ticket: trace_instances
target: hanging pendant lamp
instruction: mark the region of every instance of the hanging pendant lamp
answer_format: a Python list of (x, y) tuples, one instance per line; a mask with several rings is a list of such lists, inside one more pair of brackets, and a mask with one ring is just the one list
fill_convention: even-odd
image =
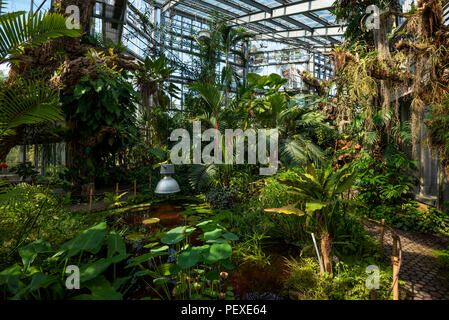
[(176, 180), (171, 177), (175, 172), (173, 164), (163, 164), (160, 171), (163, 176), (164, 174), (163, 180), (159, 181), (156, 187), (155, 193), (158, 194), (173, 194), (181, 191), (179, 185)]
[(201, 30), (199, 33), (199, 39), (202, 41), (206, 41), (210, 39), (210, 31), (208, 30)]

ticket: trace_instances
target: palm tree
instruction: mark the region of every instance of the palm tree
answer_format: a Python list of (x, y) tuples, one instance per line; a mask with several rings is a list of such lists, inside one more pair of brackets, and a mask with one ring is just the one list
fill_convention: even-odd
[(326, 165), (319, 167), (310, 163), (305, 168), (301, 168), (294, 176), (290, 175), (286, 178), (281, 177), (280, 181), (291, 188), (291, 192), (296, 198), (296, 204), (287, 206), (279, 209), (265, 209), (266, 212), (271, 212), (287, 214), (292, 214), (300, 216), (307, 214), (313, 216), (317, 222), (318, 230), (321, 240), (321, 251), (324, 268), (327, 273), (332, 273), (332, 256), (333, 234), (335, 227), (343, 213), (343, 204), (349, 200), (342, 200), (341, 195), (352, 188), (356, 178), (356, 172), (348, 165), (338, 169), (334, 169), (331, 161)]
[(177, 94), (179, 90), (176, 85), (170, 82), (169, 81), (172, 75), (175, 70), (170, 66), (170, 62), (163, 54), (159, 58), (153, 59), (146, 57), (145, 61), (138, 63), (138, 67), (134, 73), (136, 78), (135, 84), (140, 90), (142, 101), (143, 116), (142, 119), (145, 125), (145, 134), (147, 138), (147, 144), (153, 144), (161, 141), (154, 141), (152, 132), (157, 132), (158, 122), (157, 115), (154, 114), (155, 108), (161, 108), (161, 110), (165, 111), (170, 103), (170, 97), (179, 98)]
[[(280, 89), (288, 81), (275, 73), (268, 76), (261, 76), (250, 72), (247, 77), (248, 81), (247, 94), (244, 94), (240, 103), (241, 107), (248, 110), (256, 124), (265, 128), (277, 128), (280, 133), (280, 149), (284, 164), (304, 165), (308, 161), (313, 161), (318, 164), (323, 158), (323, 153), (318, 146), (313, 143), (308, 137), (305, 128), (312, 126), (326, 126), (322, 121), (324, 117), (313, 117), (315, 121), (311, 121), (310, 115), (319, 113), (316, 110), (298, 105), (297, 101), (293, 100), (287, 92), (281, 92)], [(258, 96), (254, 96), (253, 92), (264, 92)]]

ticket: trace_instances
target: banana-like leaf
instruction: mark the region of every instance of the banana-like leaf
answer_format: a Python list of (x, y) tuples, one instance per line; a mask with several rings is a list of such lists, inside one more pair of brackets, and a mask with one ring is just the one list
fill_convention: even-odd
[(271, 213), (279, 213), (287, 215), (289, 215), (304, 216), (305, 214), (306, 213), (296, 207), (296, 205), (290, 205), (280, 208), (275, 208), (265, 209), (264, 212)]
[(312, 201), (314, 202), (310, 202), (306, 203), (306, 210), (309, 212), (313, 212), (318, 211), (328, 206), (328, 204), (317, 201)]
[(334, 192), (334, 194), (340, 194), (351, 189), (357, 177), (357, 173), (355, 171), (354, 173), (348, 176), (345, 180), (341, 181), (339, 185), (337, 187)]

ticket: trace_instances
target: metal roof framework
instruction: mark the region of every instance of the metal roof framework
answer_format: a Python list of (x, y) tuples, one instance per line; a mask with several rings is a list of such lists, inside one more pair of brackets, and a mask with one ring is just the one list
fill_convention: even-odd
[(181, 15), (188, 13), (205, 20), (209, 20), (213, 11), (219, 12), (229, 18), (229, 24), (233, 26), (242, 26), (256, 32), (259, 40), (271, 40), (291, 44), (296, 42), (300, 46), (309, 49), (325, 48), (340, 44), (343, 40), (344, 28), (336, 24), (330, 12), (335, 0), (305, 0), (299, 1), (287, 0), (166, 0), (159, 0), (155, 3), (161, 6), (163, 12), (170, 12)]
[[(248, 53), (249, 64), (245, 67), (236, 56), (231, 59), (231, 64), (244, 75), (245, 72), (261, 72), (272, 66), (282, 73), (289, 69), (292, 77), (292, 86), (297, 88), (301, 81), (297, 70), (306, 70), (319, 79), (330, 79), (333, 73), (330, 63), (321, 53), (330, 49), (331, 46), (341, 44), (345, 30), (336, 24), (330, 11), (334, 0), (186, 0), (129, 0), (127, 17), (124, 25), (125, 33), (135, 33), (134, 40), (135, 47), (130, 50), (137, 58), (148, 56), (149, 48), (156, 48), (162, 52), (171, 60), (175, 62), (176, 73), (173, 80), (178, 83), (186, 84), (190, 79), (194, 79), (195, 68), (194, 61), (200, 54), (196, 42), (196, 38), (200, 32), (209, 28), (209, 22), (218, 14), (226, 19), (230, 26), (243, 27), (257, 36), (250, 44), (251, 49)], [(141, 20), (139, 16), (143, 6), (149, 6), (157, 12), (150, 22)], [(148, 31), (150, 23), (155, 25), (154, 32)], [(278, 54), (272, 54), (273, 46), (275, 51), (283, 52)], [(100, 2), (109, 0), (96, 0)]]

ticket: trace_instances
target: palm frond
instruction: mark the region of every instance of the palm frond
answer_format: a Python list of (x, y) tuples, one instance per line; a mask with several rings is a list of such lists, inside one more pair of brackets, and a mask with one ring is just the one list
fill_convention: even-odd
[(21, 54), (25, 48), (36, 47), (52, 39), (64, 36), (75, 37), (81, 36), (81, 31), (77, 29), (69, 29), (66, 24), (67, 18), (60, 14), (54, 13), (47, 13), (39, 12), (35, 14), (28, 14), (24, 12), (15, 12), (13, 13), (0, 15), (0, 62), (5, 59), (8, 55)]
[(297, 140), (291, 139), (290, 138), (285, 140), (281, 147), (281, 156), (285, 158), (287, 164), (289, 164), (304, 165), (307, 161), (307, 154), (300, 144), (299, 144)]
[(190, 85), (190, 88), (195, 91), (198, 92), (208, 105), (213, 113), (217, 113), (221, 109), (224, 100), (224, 96), (217, 86), (208, 83), (204, 83), (200, 81), (197, 81)]
[(283, 140), (281, 146), (281, 156), (286, 160), (286, 164), (292, 164), (301, 166), (305, 164), (309, 161), (313, 161), (315, 163), (320, 163), (324, 157), (322, 152), (318, 146), (311, 142), (306, 140), (300, 135), (295, 135), (294, 137)]
[(218, 173), (218, 168), (214, 165), (194, 165), (191, 169), (189, 175), (190, 184), (194, 189), (199, 190), (208, 187), (213, 184), (214, 178)]
[(58, 94), (54, 90), (44, 83), (36, 81), (29, 80), (23, 81), (13, 87), (3, 88), (0, 91), (0, 134), (12, 129), (18, 126), (28, 124), (34, 124), (47, 121), (58, 121), (63, 119), (63, 115), (60, 106)]

